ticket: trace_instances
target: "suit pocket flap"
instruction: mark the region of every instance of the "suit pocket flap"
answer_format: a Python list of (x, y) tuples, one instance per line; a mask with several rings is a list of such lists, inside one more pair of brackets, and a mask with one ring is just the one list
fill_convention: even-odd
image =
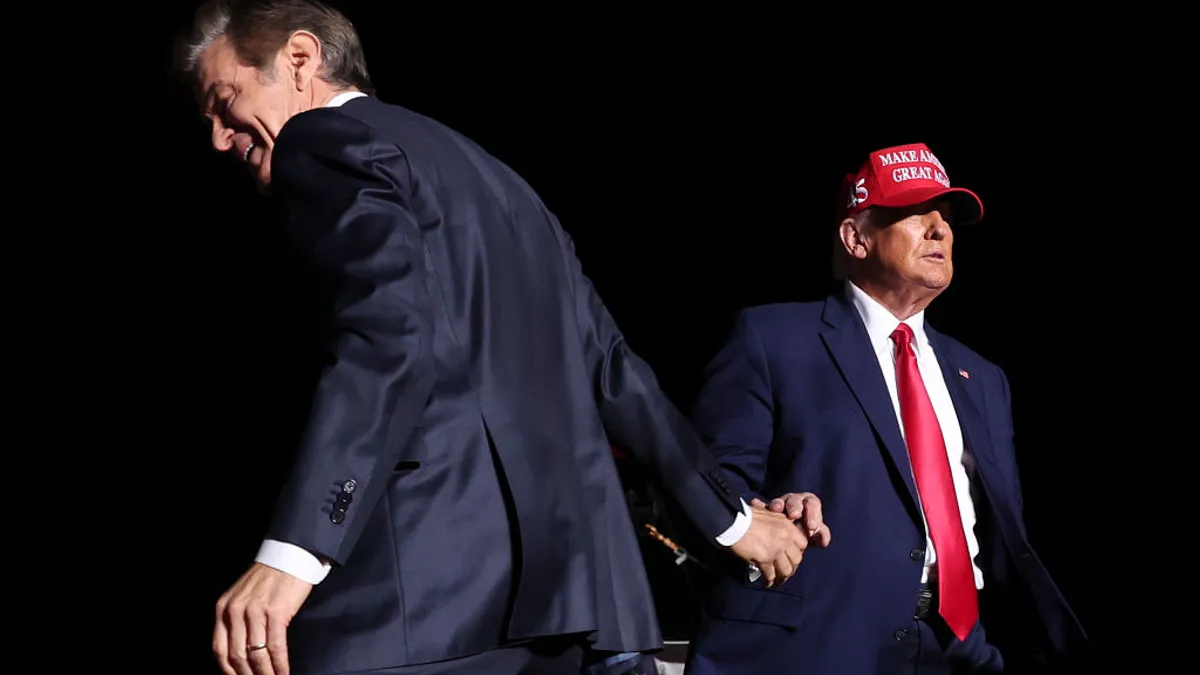
[(709, 606), (709, 614), (716, 618), (731, 620), (764, 623), (795, 628), (800, 626), (804, 597), (770, 590), (739, 587), (730, 587), (716, 591)]

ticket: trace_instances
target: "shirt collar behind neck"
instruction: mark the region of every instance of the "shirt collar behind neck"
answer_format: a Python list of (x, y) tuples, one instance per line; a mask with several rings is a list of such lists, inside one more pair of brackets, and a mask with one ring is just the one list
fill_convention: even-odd
[[(877, 352), (891, 349), (891, 335), (901, 322), (884, 306), (848, 279), (846, 285), (851, 301), (857, 310), (864, 323), (873, 348)], [(919, 354), (927, 342), (924, 324), (924, 310), (923, 310), (903, 321), (912, 329), (914, 336), (913, 342), (915, 351)]]
[(327, 103), (322, 107), (339, 107), (348, 101), (360, 97), (368, 95), (361, 91), (346, 91), (336, 95)]

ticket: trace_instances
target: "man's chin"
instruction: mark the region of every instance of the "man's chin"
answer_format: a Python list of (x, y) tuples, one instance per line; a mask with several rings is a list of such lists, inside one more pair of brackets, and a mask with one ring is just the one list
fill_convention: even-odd
[(930, 278), (924, 279), (924, 286), (929, 290), (939, 293), (945, 290), (950, 285), (951, 279), (950, 275), (943, 276), (945, 277)]

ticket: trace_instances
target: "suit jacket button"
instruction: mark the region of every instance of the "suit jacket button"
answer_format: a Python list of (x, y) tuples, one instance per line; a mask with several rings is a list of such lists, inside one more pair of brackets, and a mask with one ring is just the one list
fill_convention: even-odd
[(341, 488), (344, 493), (348, 494), (352, 494), (356, 490), (357, 484), (355, 480), (349, 479), (343, 483)]
[(893, 637), (897, 641), (901, 641), (905, 639), (908, 635), (909, 631), (906, 629), (901, 629), (894, 632)]
[(915, 548), (910, 551), (910, 559), (914, 561), (923, 561), (925, 557), (925, 552), (919, 548)]
[(335, 524), (341, 524), (345, 519), (346, 514), (345, 510), (338, 508), (339, 509), (334, 509), (330, 515), (330, 520)]

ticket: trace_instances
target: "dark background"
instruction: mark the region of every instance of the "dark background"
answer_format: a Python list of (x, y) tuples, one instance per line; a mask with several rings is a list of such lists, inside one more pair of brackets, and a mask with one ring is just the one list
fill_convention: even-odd
[[(1111, 149), (1138, 143), (1145, 132), (1110, 103), (1117, 78), (1102, 52), (1083, 56), (1030, 27), (1016, 61), (1010, 45), (973, 38), (950, 49), (933, 40), (916, 48), (869, 39), (817, 48), (812, 41), (845, 22), (796, 29), (782, 19), (701, 17), (702, 26), (684, 29), (679, 18), (562, 20), (507, 16), (502, 30), (488, 17), (467, 15), (474, 27), (400, 13), (389, 3), (336, 3), (359, 27), (380, 98), (423, 112), (467, 134), (517, 170), (536, 188), (575, 239), (580, 258), (634, 348), (655, 368), (667, 393), (688, 410), (702, 369), (719, 345), (732, 310), (757, 303), (821, 298), (830, 288), (829, 237), (838, 182), (874, 148), (920, 140), (932, 146), (955, 184), (975, 189), (987, 209), (982, 224), (957, 230), (955, 283), (928, 310), (930, 322), (1005, 368), (1012, 386), (1027, 517), (1034, 545), (1093, 636), (1103, 644), (1129, 628), (1113, 621), (1106, 578), (1114, 536), (1110, 485), (1121, 468), (1097, 459), (1139, 432), (1126, 422), (1129, 401), (1113, 394), (1113, 372), (1095, 365), (1110, 352), (1097, 321), (1126, 306), (1118, 297), (1142, 277), (1109, 263), (1132, 243), (1112, 219), (1112, 204), (1095, 199), (1115, 170)], [(291, 448), (281, 432), (295, 404), (279, 309), (289, 290), (280, 285), (270, 211), (236, 161), (213, 152), (194, 105), (168, 75), (169, 35), (191, 12), (187, 2), (147, 20), (156, 37), (145, 59), (154, 72), (151, 165), (137, 180), (153, 202), (118, 239), (125, 248), (119, 274), (127, 302), (118, 319), (146, 327), (123, 338), (124, 366), (146, 374), (142, 415), (158, 429), (150, 457), (157, 480), (149, 539), (170, 568), (170, 603), (161, 616), (174, 661), (169, 672), (207, 672), (214, 602), (253, 559)], [(691, 598), (659, 597), (668, 624), (695, 607)], [(1136, 89), (1128, 73), (1119, 86)]]

